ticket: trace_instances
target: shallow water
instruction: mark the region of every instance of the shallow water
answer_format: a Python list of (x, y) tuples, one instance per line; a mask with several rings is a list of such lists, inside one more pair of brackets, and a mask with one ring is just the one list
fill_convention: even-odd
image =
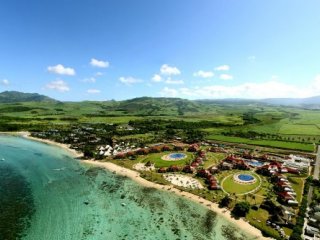
[(167, 192), (143, 187), (128, 178), (118, 176), (102, 169), (85, 165), (75, 160), (65, 150), (49, 145), (11, 136), (0, 136), (0, 239), (51, 240), (73, 240), (88, 239), (92, 240), (127, 239), (251, 239), (248, 235), (242, 232), (223, 218), (195, 203)]

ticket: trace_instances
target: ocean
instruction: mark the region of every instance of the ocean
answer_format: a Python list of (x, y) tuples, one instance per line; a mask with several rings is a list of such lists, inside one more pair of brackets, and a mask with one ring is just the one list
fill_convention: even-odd
[(220, 240), (253, 239), (253, 238), (222, 217), (198, 204), (168, 192), (142, 186), (128, 178), (116, 175), (103, 169), (84, 164), (72, 157), (70, 153), (58, 147), (14, 136), (0, 135), (0, 240), (14, 240), (18, 239), (29, 240), (110, 240), (135, 239), (140, 240), (171, 239), (175, 240), (182, 239), (198, 240), (211, 239)]

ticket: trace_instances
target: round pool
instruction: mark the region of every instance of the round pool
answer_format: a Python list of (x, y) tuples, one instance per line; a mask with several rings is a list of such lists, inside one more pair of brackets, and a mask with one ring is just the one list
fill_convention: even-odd
[(173, 153), (166, 155), (162, 157), (163, 160), (172, 161), (176, 161), (181, 160), (187, 157), (187, 155), (183, 153)]
[(241, 173), (243, 174), (235, 174), (234, 177), (234, 181), (238, 183), (245, 184), (252, 184), (256, 182), (256, 178), (252, 175), (251, 174), (247, 174)]

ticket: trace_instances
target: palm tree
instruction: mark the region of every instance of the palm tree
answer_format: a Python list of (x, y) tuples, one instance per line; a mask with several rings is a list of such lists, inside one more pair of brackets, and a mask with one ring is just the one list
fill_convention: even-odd
[(255, 202), (255, 206), (257, 203), (256, 202), (256, 198), (255, 194), (252, 194), (252, 198)]
[(244, 195), (245, 197), (245, 201), (247, 201), (248, 195), (250, 194), (246, 194)]

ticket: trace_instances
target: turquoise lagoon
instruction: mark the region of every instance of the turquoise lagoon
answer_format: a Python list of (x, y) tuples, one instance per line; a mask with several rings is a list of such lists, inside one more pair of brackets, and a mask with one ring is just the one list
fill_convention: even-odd
[(34, 240), (81, 240), (88, 239), (92, 240), (143, 239), (231, 239), (253, 239), (223, 218), (195, 203), (170, 193), (141, 186), (130, 179), (119, 176), (99, 168), (83, 164), (74, 158), (66, 151), (57, 147), (13, 136), (0, 135), (0, 239), (9, 240), (15, 239)]

